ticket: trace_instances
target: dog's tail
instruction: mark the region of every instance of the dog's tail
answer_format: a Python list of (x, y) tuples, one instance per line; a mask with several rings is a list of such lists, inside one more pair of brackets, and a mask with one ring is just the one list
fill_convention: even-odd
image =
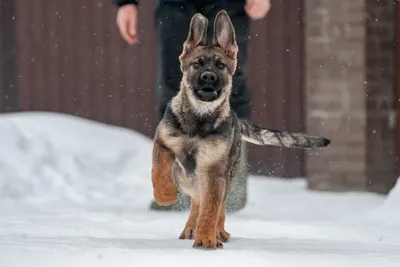
[(315, 148), (324, 147), (328, 146), (331, 142), (330, 140), (323, 137), (318, 137), (312, 136), (302, 133), (289, 133), (291, 132), (264, 129), (245, 121), (240, 121), (240, 125), (242, 140), (258, 145), (270, 145), (279, 147), (292, 148)]

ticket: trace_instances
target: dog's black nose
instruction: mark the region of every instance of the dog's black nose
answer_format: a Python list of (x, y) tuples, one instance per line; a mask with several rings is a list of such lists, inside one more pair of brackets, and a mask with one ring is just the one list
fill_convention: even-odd
[(200, 78), (203, 82), (212, 83), (216, 82), (218, 78), (216, 74), (214, 72), (210, 71), (206, 71), (201, 74)]

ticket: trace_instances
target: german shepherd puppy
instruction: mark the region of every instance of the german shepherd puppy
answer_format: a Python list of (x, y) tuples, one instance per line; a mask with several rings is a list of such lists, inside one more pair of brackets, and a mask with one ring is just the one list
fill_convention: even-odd
[(234, 28), (227, 12), (223, 10), (218, 13), (215, 19), (212, 44), (206, 44), (208, 20), (199, 13), (192, 17), (188, 36), (183, 46), (183, 51), (179, 58), (183, 74), (179, 92), (170, 102), (165, 113), (156, 130), (152, 155), (152, 182), (155, 201), (160, 205), (172, 205), (177, 199), (178, 190), (173, 178), (177, 178), (183, 191), (191, 197), (190, 215), (179, 239), (194, 239), (193, 247), (211, 249), (222, 247), (222, 242), (227, 242), (230, 235), (225, 229), (225, 201), (230, 184), (234, 176), (240, 156), (242, 140), (260, 145), (270, 145), (289, 148), (315, 148), (328, 146), (331, 141), (322, 137), (315, 137), (300, 133), (292, 133), (260, 128), (248, 122), (240, 120), (230, 107), (230, 98), (232, 83), (232, 76), (236, 68), (238, 47), (236, 41)]

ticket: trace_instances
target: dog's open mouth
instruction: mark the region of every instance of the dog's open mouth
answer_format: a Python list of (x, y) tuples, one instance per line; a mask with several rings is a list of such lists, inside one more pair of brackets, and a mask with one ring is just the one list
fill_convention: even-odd
[(197, 90), (196, 89), (196, 94), (199, 98), (200, 100), (205, 101), (212, 101), (218, 98), (218, 92), (211, 87), (204, 87), (204, 88)]

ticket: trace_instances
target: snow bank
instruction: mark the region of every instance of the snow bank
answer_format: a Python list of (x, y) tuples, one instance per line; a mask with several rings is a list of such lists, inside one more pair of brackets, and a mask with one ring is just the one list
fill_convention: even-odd
[(62, 114), (29, 112), (24, 113), (1, 115), (0, 120), (0, 198), (2, 202), (49, 203), (79, 207), (89, 207), (102, 209), (113, 207), (117, 209), (129, 208), (136, 204), (142, 206), (144, 201), (149, 202), (152, 197), (149, 177), (151, 165), (151, 140), (144, 136), (133, 131), (107, 125), (76, 117)]
[[(73, 116), (55, 113), (46, 113), (28, 112), (0, 116), (0, 131), (2, 135), (0, 142), (0, 205), (24, 204), (44, 208), (46, 203), (57, 205), (57, 209), (74, 207), (78, 209), (119, 212), (137, 209), (146, 210), (152, 198), (152, 190), (150, 177), (152, 144), (150, 139), (134, 131), (103, 124)], [(306, 192), (306, 182), (302, 179), (287, 181), (252, 177), (249, 183), (249, 195), (248, 208), (239, 213), (244, 216), (257, 216), (269, 220), (339, 220), (345, 217), (358, 215), (375, 206), (380, 205), (382, 197), (364, 193), (351, 193), (345, 194)]]
[[(46, 203), (57, 205), (57, 209), (66, 208), (119, 212), (136, 209), (146, 209), (152, 199), (152, 190), (150, 176), (152, 143), (150, 139), (132, 130), (112, 126), (73, 116), (56, 113), (32, 112), (0, 115), (0, 132), (2, 133), (0, 141), (0, 205), (24, 204), (29, 206), (46, 207)], [(287, 181), (279, 179), (270, 179), (266, 182), (264, 178), (252, 177), (249, 183), (249, 195), (248, 208), (239, 213), (244, 216), (260, 216), (264, 219), (294, 220), (298, 221), (321, 220), (338, 220), (360, 216), (373, 207), (379, 208), (384, 197), (364, 193), (322, 193), (306, 191), (306, 182), (302, 179)], [(387, 202), (396, 202), (393, 192)], [(261, 213), (258, 207), (262, 207)]]

